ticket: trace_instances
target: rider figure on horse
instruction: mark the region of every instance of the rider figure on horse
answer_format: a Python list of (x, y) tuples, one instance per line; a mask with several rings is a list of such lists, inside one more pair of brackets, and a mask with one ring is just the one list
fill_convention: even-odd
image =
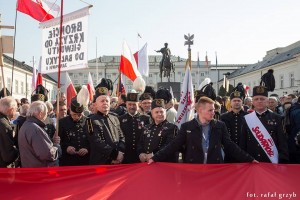
[(160, 72), (161, 72), (160, 76), (162, 77), (162, 72), (164, 72), (164, 77), (166, 76), (170, 76), (169, 74), (171, 69), (175, 70), (173, 68), (172, 62), (170, 56), (171, 56), (171, 52), (169, 48), (168, 47), (168, 43), (165, 43), (163, 48), (160, 48), (162, 49), (155, 51), (158, 53), (162, 53), (162, 60), (160, 62)]

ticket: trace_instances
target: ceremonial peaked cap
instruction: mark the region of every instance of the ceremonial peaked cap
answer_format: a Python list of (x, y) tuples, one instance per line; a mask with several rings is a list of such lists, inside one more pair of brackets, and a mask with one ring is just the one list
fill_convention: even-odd
[(95, 88), (94, 103), (98, 97), (102, 95), (108, 95), (108, 91), (113, 88), (110, 79), (102, 78), (101, 81)]
[(126, 101), (127, 99), (127, 101), (138, 102), (139, 100), (139, 93), (127, 93)]
[(140, 99), (141, 101), (149, 99), (155, 99), (155, 91), (153, 87), (151, 86), (146, 86), (144, 92), (140, 97)]
[(232, 100), (234, 98), (240, 98), (242, 101), (245, 97), (245, 91), (244, 87), (242, 83), (238, 83), (238, 85), (234, 88), (232, 93), (230, 95), (230, 100)]
[(164, 99), (166, 104), (167, 103), (172, 99), (172, 96), (169, 90), (165, 88), (160, 88), (156, 93), (155, 95), (156, 99)]
[(211, 82), (207, 84), (200, 89), (201, 90), (196, 90), (194, 93), (195, 99), (196, 97), (196, 102), (198, 102), (198, 101), (201, 97), (205, 96), (215, 101), (216, 99), (216, 94), (214, 88), (212, 86), (213, 83)]
[(48, 99), (48, 90), (42, 85), (38, 85), (31, 96), (31, 103), (35, 101), (42, 101), (46, 102)]
[(256, 96), (263, 96), (268, 97), (268, 91), (266, 87), (264, 86), (255, 86), (253, 89), (253, 97)]
[(154, 99), (151, 104), (151, 109), (153, 109), (159, 107), (165, 108), (165, 102), (164, 104), (165, 100), (163, 99)]
[(70, 107), (71, 111), (72, 111), (76, 113), (81, 113), (85, 110), (84, 109), (83, 105), (80, 105), (77, 100), (77, 96), (75, 96), (75, 97), (71, 99), (71, 105)]

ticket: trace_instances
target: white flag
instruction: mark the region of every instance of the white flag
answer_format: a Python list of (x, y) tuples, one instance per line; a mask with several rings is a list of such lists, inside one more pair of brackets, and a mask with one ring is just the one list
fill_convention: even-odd
[(173, 100), (174, 96), (173, 91), (171, 86), (170, 85), (170, 90), (169, 90)]
[(138, 71), (139, 71), (141, 75), (143, 75), (147, 77), (149, 76), (149, 64), (148, 57), (147, 46), (147, 42), (139, 51), (134, 54), (135, 59), (138, 67)]
[(32, 83), (32, 93), (36, 88), (36, 78), (37, 80), (36, 74), (36, 70), (37, 70), (35, 65), (34, 56), (33, 58), (33, 68)]
[(177, 125), (179, 129), (181, 125), (182, 124), (193, 119), (194, 117), (194, 103), (195, 105), (194, 98), (194, 92), (193, 88), (191, 72), (189, 67), (187, 67), (183, 83), (181, 92), (179, 105), (177, 114), (176, 119), (176, 125)]
[(94, 101), (93, 100), (93, 97), (95, 93), (95, 89), (94, 89), (92, 77), (90, 72), (89, 71), (88, 80), (87, 88), (89, 92), (90, 97), (89, 95), (90, 102)]

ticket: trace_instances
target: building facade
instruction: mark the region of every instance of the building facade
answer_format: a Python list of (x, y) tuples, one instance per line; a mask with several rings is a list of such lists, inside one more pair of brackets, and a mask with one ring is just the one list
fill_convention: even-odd
[[(30, 100), (31, 95), (33, 91), (32, 90), (32, 81), (33, 71), (32, 67), (22, 62), (15, 60), (14, 65), (13, 76), (13, 80), (12, 82), (12, 77), (13, 59), (7, 55), (3, 55), (4, 66), (3, 69), (5, 86), (11, 93), (11, 87), (12, 89), (12, 96), (17, 99), (26, 98)], [(48, 99), (52, 101), (56, 99), (57, 89), (57, 85), (56, 81), (47, 75), (43, 75), (43, 85), (49, 92)], [(0, 77), (0, 87), (2, 90), (3, 86), (3, 83), (2, 78), (3, 74), (1, 72)]]
[[(300, 95), (300, 41), (282, 48), (276, 48), (268, 51), (262, 61), (245, 67), (235, 71), (228, 76), (229, 83), (234, 86), (241, 82), (249, 86), (249, 94), (252, 95), (252, 88), (260, 84), (261, 76), (266, 73), (269, 69), (273, 69), (274, 73), (273, 74), (275, 78), (275, 88), (273, 92), (269, 92), (269, 94), (277, 94), (280, 96), (287, 94), (291, 94)], [(223, 84), (222, 79), (218, 84)]]
[[(67, 71), (75, 87), (82, 85), (86, 85), (88, 81), (88, 74), (91, 73), (93, 81), (94, 87), (98, 84), (103, 77), (111, 79), (114, 83), (114, 87), (116, 87), (118, 81), (119, 73), (120, 60), (120, 56), (102, 56), (97, 59), (90, 60), (88, 64), (89, 67), (86, 69)], [(230, 73), (247, 65), (221, 65), (215, 66), (208, 63), (208, 67), (205, 61), (192, 61), (192, 69), (191, 74), (193, 78), (193, 85), (196, 90), (200, 84), (206, 77), (210, 77), (213, 83), (216, 90), (217, 90), (218, 81), (222, 78), (224, 73)], [(166, 82), (168, 81), (166, 77), (160, 78), (159, 65), (162, 56), (156, 56), (152, 55), (148, 57), (149, 61), (149, 77), (143, 77), (147, 85), (157, 88), (157, 82)], [(175, 65), (174, 68), (174, 72), (171, 72), (170, 81), (183, 83), (185, 73), (186, 59), (178, 57), (172, 56), (172, 60)], [(125, 86), (126, 91), (130, 91), (132, 88), (132, 81), (126, 77), (122, 76), (123, 83)], [(63, 84), (65, 75), (61, 75)], [(54, 79), (56, 79), (55, 74), (51, 75)]]

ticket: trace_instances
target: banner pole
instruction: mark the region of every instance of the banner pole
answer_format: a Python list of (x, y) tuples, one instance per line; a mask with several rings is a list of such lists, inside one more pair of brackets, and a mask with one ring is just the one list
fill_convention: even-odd
[(61, 0), (61, 14), (60, 18), (59, 41), (59, 47), (58, 64), (58, 75), (57, 92), (57, 112), (56, 121), (57, 119), (56, 126), (56, 131), (54, 136), (58, 136), (59, 124), (59, 101), (61, 93), (60, 90), (60, 83), (61, 67), (61, 63), (62, 45), (62, 34), (63, 16), (63, 0)]

